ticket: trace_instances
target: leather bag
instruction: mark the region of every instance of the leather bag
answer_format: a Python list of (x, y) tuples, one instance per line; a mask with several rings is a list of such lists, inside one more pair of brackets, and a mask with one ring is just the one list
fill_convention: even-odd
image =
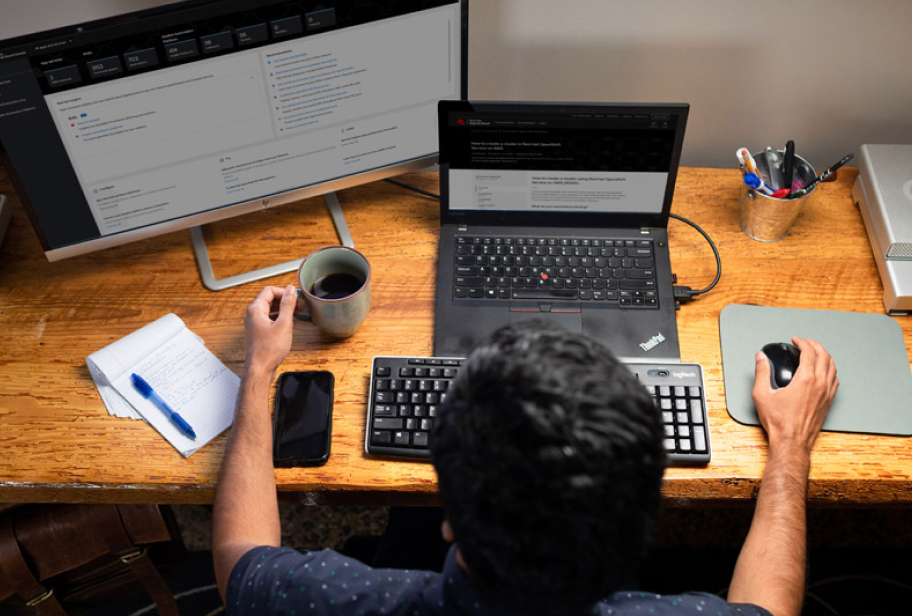
[(186, 553), (172, 510), (166, 505), (27, 505), (0, 514), (0, 606), (17, 614), (37, 614), (41, 616), (66, 616), (145, 589), (155, 602), (160, 616), (178, 616), (179, 612), (172, 594), (156, 563), (168, 566), (185, 559)]

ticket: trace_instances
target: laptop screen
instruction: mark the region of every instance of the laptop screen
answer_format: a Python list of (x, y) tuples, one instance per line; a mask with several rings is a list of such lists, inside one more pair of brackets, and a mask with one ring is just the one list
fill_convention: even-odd
[(541, 218), (582, 214), (648, 217), (667, 215), (679, 158), (687, 106), (607, 106), (547, 104), (518, 105), (514, 103), (495, 104), (465, 103), (440, 105), (441, 157), (446, 166), (448, 211), (452, 214), (488, 213), (512, 218), (512, 213), (526, 213)]

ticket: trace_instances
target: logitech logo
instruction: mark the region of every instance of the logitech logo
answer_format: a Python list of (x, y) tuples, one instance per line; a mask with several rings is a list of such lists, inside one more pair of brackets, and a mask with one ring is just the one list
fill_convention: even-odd
[(688, 378), (688, 377), (692, 378), (697, 376), (695, 372), (674, 372), (673, 370), (672, 375), (673, 377), (681, 379), (682, 378)]
[(647, 352), (651, 350), (666, 340), (666, 339), (661, 333), (657, 333), (648, 340), (638, 345), (643, 349), (643, 351)]

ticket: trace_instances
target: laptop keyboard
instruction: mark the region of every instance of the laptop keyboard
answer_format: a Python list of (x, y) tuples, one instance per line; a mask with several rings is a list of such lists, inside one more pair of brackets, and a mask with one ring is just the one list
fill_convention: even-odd
[(651, 239), (631, 240), (591, 239), (547, 237), (505, 237), (458, 235), (455, 239), (454, 297), (458, 299), (505, 300), (531, 300), (582, 301), (628, 308), (658, 309), (653, 243)]
[[(412, 458), (429, 458), (428, 440), (438, 409), (445, 399), (450, 385), (463, 364), (462, 358), (375, 357), (373, 361), (368, 405), (365, 449), (368, 454)], [(671, 464), (709, 464), (711, 454), (702, 369), (698, 364), (679, 364), (667, 365), (631, 363), (626, 365), (646, 387), (659, 409), (664, 429), (664, 445)]]

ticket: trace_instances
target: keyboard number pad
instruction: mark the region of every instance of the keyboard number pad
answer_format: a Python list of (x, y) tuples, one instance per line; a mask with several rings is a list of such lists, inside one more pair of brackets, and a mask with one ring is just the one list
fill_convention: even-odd
[(696, 386), (663, 386), (648, 386), (660, 413), (664, 429), (664, 445), (667, 453), (704, 453), (708, 451), (706, 433), (707, 427), (704, 422), (703, 399), (702, 387)]

